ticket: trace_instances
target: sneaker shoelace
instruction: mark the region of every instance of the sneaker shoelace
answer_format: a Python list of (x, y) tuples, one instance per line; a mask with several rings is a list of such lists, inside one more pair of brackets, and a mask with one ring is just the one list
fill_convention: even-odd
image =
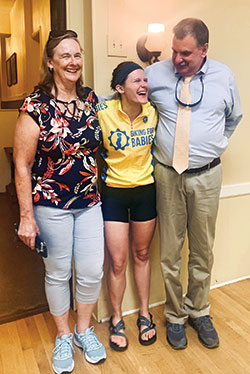
[(66, 338), (57, 339), (57, 343), (53, 351), (54, 353), (54, 357), (57, 359), (64, 359), (70, 357), (71, 357), (72, 353), (74, 350), (72, 342), (72, 338), (70, 336)]
[(207, 316), (203, 316), (205, 317), (199, 317), (201, 318), (197, 319), (197, 323), (199, 326), (203, 325), (204, 329), (209, 330), (213, 329), (213, 326), (211, 321), (211, 317)]
[(100, 348), (102, 346), (94, 332), (93, 333), (94, 327), (90, 327), (92, 328), (87, 329), (85, 333), (83, 334), (79, 334), (78, 337), (82, 345), (88, 350), (96, 350)]
[(178, 333), (176, 332), (180, 332), (183, 325), (177, 324), (172, 324), (172, 331)]

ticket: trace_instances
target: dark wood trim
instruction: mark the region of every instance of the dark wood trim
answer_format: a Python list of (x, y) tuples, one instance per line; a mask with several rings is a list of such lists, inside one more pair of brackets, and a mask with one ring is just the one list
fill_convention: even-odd
[[(50, 0), (50, 8), (51, 26), (51, 30), (65, 30), (66, 28), (66, 0)], [(1, 109), (17, 109), (22, 105), (23, 101), (24, 100), (17, 100), (13, 101), (2, 101), (1, 104)]]
[(66, 28), (66, 0), (50, 0), (50, 4), (51, 22), (51, 30), (65, 30)]
[(16, 100), (14, 101), (2, 101), (1, 104), (1, 109), (19, 109), (23, 102), (23, 100)]

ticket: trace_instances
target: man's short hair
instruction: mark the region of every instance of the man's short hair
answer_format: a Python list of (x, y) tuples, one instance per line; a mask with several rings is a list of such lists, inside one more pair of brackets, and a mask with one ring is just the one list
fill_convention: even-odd
[(182, 20), (172, 29), (176, 38), (181, 40), (185, 38), (188, 34), (189, 35), (193, 36), (196, 40), (199, 47), (201, 47), (209, 41), (209, 31), (207, 27), (204, 22), (199, 19), (193, 18), (187, 18)]

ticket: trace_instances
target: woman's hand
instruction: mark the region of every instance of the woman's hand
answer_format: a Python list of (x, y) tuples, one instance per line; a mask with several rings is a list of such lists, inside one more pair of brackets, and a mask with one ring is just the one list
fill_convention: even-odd
[(34, 219), (30, 220), (32, 219), (21, 218), (20, 223), (18, 229), (18, 234), (19, 238), (23, 241), (25, 245), (29, 246), (30, 248), (34, 250), (35, 246), (35, 238), (38, 233), (39, 235), (39, 229), (35, 220)]

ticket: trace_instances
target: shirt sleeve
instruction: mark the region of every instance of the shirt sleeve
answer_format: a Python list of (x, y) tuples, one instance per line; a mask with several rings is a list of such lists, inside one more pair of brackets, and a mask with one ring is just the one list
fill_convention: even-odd
[(115, 93), (108, 95), (98, 95), (99, 102), (104, 102), (110, 100), (114, 100), (112, 99), (116, 100), (119, 99), (119, 95), (118, 92), (115, 92)]
[(41, 97), (41, 93), (38, 91), (33, 92), (33, 93), (26, 97), (22, 105), (19, 109), (19, 112), (24, 112), (28, 114), (36, 123), (40, 128), (40, 126), (42, 121), (41, 118), (42, 115), (46, 114), (46, 109), (45, 111), (46, 103), (43, 103)]
[(96, 116), (97, 116), (97, 109), (96, 107), (99, 101), (97, 96), (95, 92), (91, 89), (89, 87), (85, 87), (85, 89), (87, 92), (87, 100), (92, 106)]
[(240, 102), (240, 98), (237, 86), (233, 75), (232, 72), (229, 81), (229, 87), (231, 99), (230, 105), (228, 104), (227, 104), (225, 112), (226, 121), (225, 122), (225, 128), (224, 135), (228, 138), (232, 135), (236, 127), (240, 121), (242, 117), (241, 107)]
[(100, 145), (102, 142), (102, 133), (100, 123), (98, 116), (98, 106), (99, 100), (96, 94), (93, 90), (88, 87), (85, 87), (85, 91), (86, 89), (88, 93), (87, 96), (87, 101), (91, 104), (93, 112), (95, 119), (96, 125), (95, 123), (96, 129), (101, 132), (100, 133), (99, 135), (100, 137)]

